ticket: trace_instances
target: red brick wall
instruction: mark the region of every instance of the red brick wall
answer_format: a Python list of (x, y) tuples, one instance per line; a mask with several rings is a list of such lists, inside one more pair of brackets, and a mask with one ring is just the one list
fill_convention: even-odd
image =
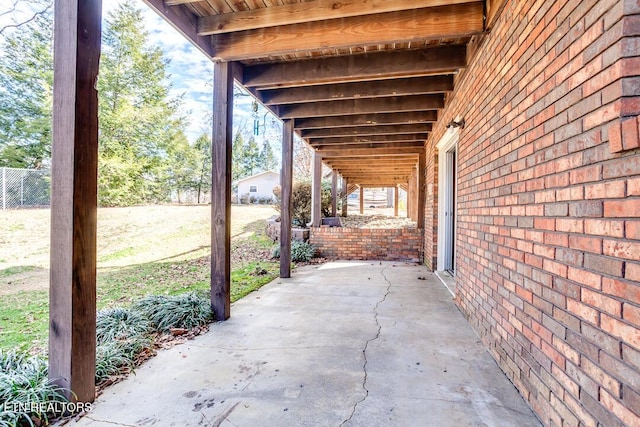
[(426, 185), (425, 198), (425, 226), (424, 230), (425, 234), (424, 239), (424, 264), (433, 271), (437, 268), (437, 233), (438, 201), (437, 194), (438, 160), (437, 151), (433, 145), (427, 145), (426, 150), (426, 162), (425, 181)]
[(367, 229), (336, 227), (311, 228), (310, 243), (318, 248), (320, 256), (332, 259), (361, 260), (373, 260), (412, 261), (419, 262), (422, 258), (423, 232), (419, 229)]
[[(640, 425), (640, 151), (638, 147), (638, 115), (640, 107), (640, 2), (636, 0), (545, 0), (529, 1), (511, 0), (490, 34), (481, 39), (467, 69), (457, 77), (456, 87), (429, 142), (428, 152), (436, 152), (435, 145), (445, 132), (444, 124), (458, 116), (464, 117), (467, 126), (460, 132), (458, 174), (457, 303), (499, 364), (546, 425), (597, 426)], [(425, 232), (427, 254), (435, 250), (432, 231)], [(436, 218), (427, 216), (426, 231), (436, 223)], [(431, 171), (427, 182), (435, 186), (435, 174)]]

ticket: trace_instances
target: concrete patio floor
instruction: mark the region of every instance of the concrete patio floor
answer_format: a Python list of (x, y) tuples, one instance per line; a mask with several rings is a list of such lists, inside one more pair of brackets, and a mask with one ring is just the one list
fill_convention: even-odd
[(233, 305), (230, 320), (212, 325), (208, 333), (184, 344), (159, 353), (126, 380), (107, 389), (94, 405), (92, 412), (73, 425), (97, 427), (115, 426), (494, 426), (541, 426), (538, 420), (487, 352), (454, 304), (450, 293), (436, 277), (421, 266), (405, 263), (350, 261), (305, 267), (295, 271), (292, 279), (278, 279)]

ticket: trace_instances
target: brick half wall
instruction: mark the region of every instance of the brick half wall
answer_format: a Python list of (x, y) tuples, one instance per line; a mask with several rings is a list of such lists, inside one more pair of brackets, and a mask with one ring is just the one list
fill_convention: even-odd
[(317, 248), (320, 256), (332, 259), (361, 260), (380, 260), (421, 262), (423, 255), (423, 229), (369, 229), (334, 227), (324, 227), (322, 228), (312, 228), (310, 234), (310, 243)]

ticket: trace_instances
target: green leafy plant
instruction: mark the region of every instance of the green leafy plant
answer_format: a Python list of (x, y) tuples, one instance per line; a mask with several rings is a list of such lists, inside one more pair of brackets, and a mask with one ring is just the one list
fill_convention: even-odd
[(149, 320), (141, 313), (134, 310), (119, 307), (100, 310), (97, 315), (96, 330), (97, 345), (96, 352), (96, 371), (95, 378), (98, 385), (110, 377), (119, 373), (124, 369), (133, 368), (139, 355), (143, 350), (152, 346), (151, 327)]
[(151, 329), (151, 326), (148, 319), (140, 312), (119, 307), (100, 310), (97, 314), (96, 330), (98, 343), (101, 343), (118, 339), (125, 339), (147, 335)]
[(148, 318), (155, 329), (160, 332), (167, 332), (172, 328), (184, 328), (189, 329), (206, 324), (212, 319), (213, 315), (212, 309), (209, 301), (199, 296), (194, 292), (190, 292), (184, 294), (173, 296), (162, 296), (156, 295), (148, 296), (135, 303), (132, 308), (141, 312)]
[(40, 357), (28, 355), (14, 351), (0, 352), (0, 409), (0, 426), (30, 426), (48, 424), (50, 419), (60, 415), (54, 412), (46, 412), (36, 409), (41, 405), (67, 401), (60, 387), (50, 382), (48, 378), (48, 369), (46, 360)]
[[(309, 262), (315, 255), (316, 251), (316, 247), (306, 242), (296, 241), (291, 241), (291, 261), (296, 262)], [(280, 246), (278, 245), (272, 249), (272, 258), (280, 258)]]
[[(312, 197), (312, 184), (308, 181), (300, 181), (294, 183), (292, 187), (292, 220), (295, 226), (304, 226), (311, 221)], [(331, 208), (331, 186), (327, 183), (323, 183), (321, 197), (321, 209), (323, 217), (330, 216)], [(274, 206), (278, 211), (280, 210), (281, 192), (281, 187), (278, 186), (272, 191), (276, 197), (277, 202)]]

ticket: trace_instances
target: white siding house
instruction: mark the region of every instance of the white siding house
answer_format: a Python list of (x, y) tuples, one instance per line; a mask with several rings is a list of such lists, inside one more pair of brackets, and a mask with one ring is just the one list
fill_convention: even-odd
[(280, 184), (280, 177), (279, 173), (272, 171), (267, 171), (245, 178), (241, 179), (237, 181), (238, 195), (238, 203), (264, 203), (268, 200), (269, 203), (276, 200), (272, 190)]

